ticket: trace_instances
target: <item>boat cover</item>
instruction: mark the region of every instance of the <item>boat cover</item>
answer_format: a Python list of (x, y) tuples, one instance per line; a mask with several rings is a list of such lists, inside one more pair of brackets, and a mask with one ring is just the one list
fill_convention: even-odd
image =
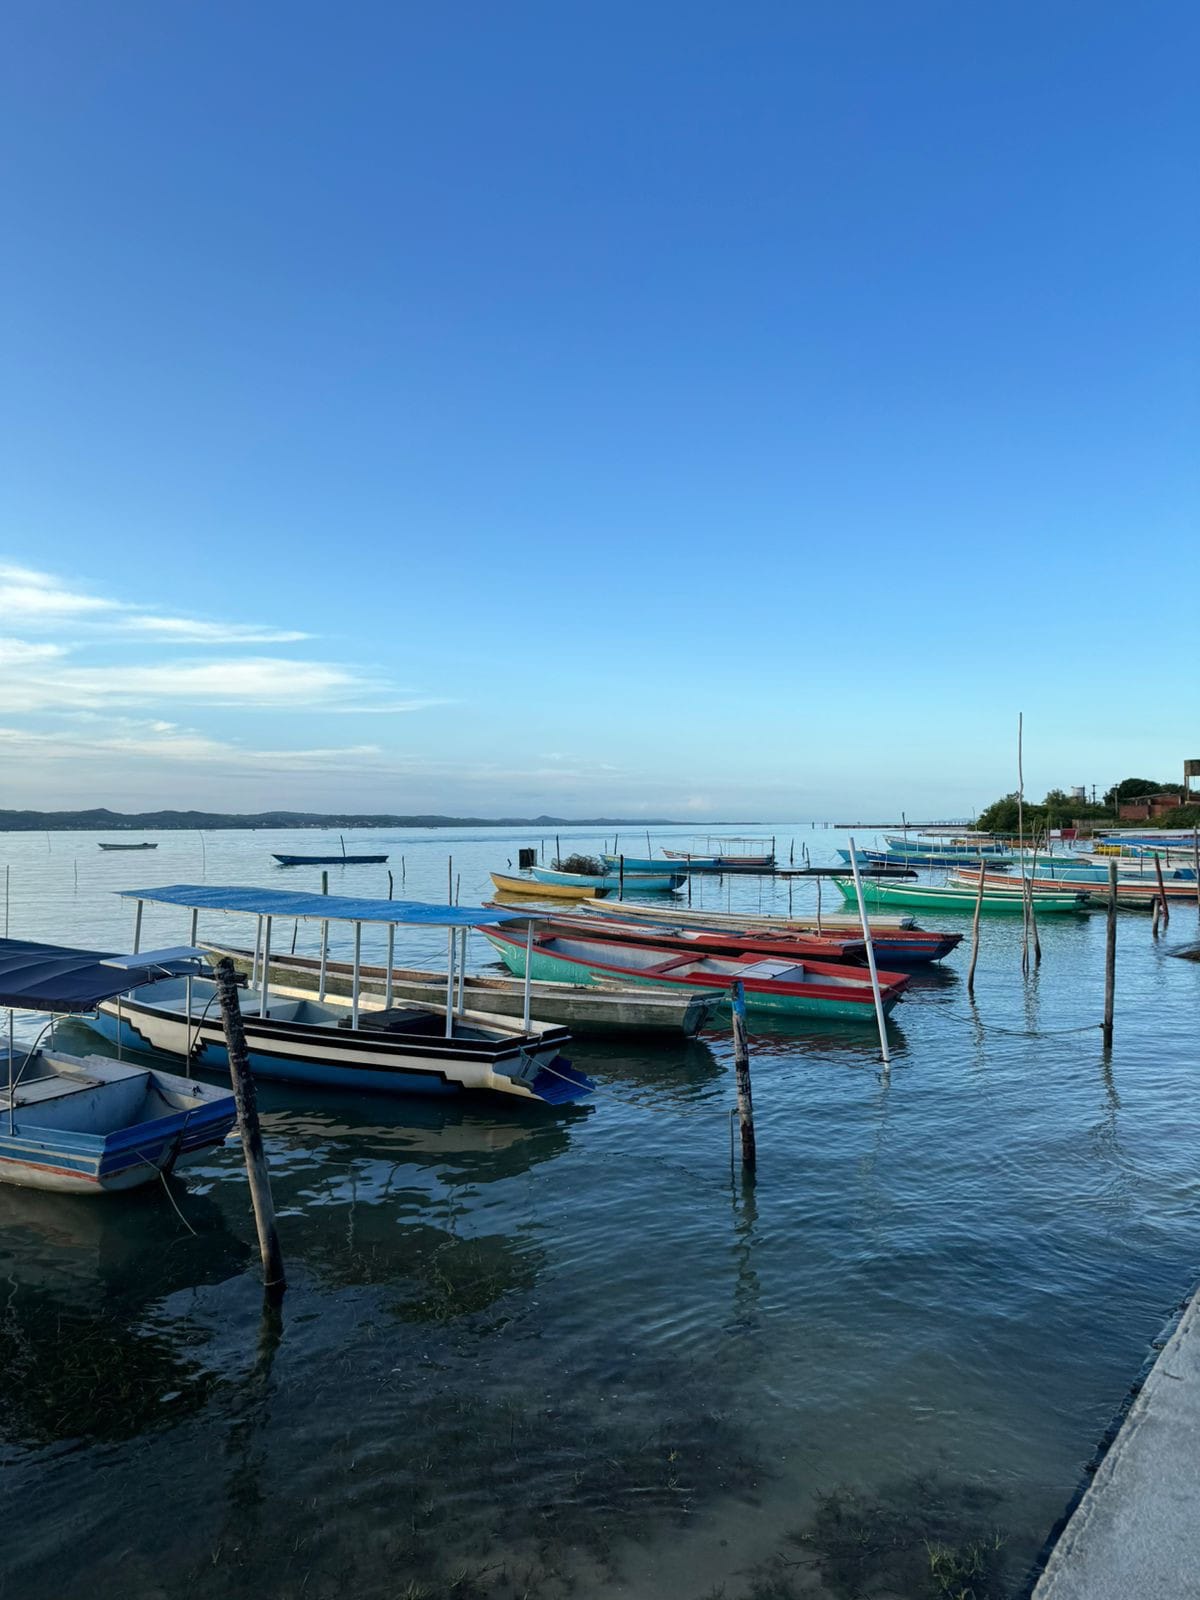
[(204, 959), (204, 952), (196, 951), (189, 957), (157, 961), (150, 958), (144, 966), (124, 964), (137, 958), (122, 957), (122, 966), (108, 965), (117, 953), (72, 948), (15, 939), (0, 939), (0, 1007), (67, 1014), (89, 1012), (104, 1000), (138, 987), (195, 969), (197, 961)]
[(481, 924), (536, 920), (536, 913), (467, 906), (438, 905), (414, 901), (349, 897), (250, 887), (185, 885), (121, 891), (122, 897), (204, 910), (241, 913), (287, 919), (449, 927), (473, 927)]

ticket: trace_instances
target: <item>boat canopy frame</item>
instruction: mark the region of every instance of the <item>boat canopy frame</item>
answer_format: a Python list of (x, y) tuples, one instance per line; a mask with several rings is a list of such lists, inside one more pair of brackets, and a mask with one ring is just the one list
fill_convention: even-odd
[[(133, 953), (139, 950), (143, 910), (145, 903), (173, 905), (190, 910), (190, 941), (196, 945), (199, 910), (256, 916), (257, 928), (250, 984), (259, 983), (259, 1016), (267, 1016), (272, 925), (277, 918), (320, 922), (321, 928), (319, 1000), (326, 999), (329, 922), (346, 922), (353, 926), (353, 970), (351, 996), (351, 1028), (358, 1027), (361, 995), (361, 936), (364, 923), (387, 927), (387, 953), (384, 1007), (391, 1008), (393, 996), (394, 939), (396, 926), (445, 927), (447, 932), (446, 1038), (453, 1037), (456, 975), (458, 979), (457, 1010), (461, 1016), (465, 1008), (466, 937), (471, 928), (482, 924), (525, 922), (527, 951), (531, 951), (536, 912), (426, 903), (418, 901), (339, 896), (272, 889), (179, 884), (153, 888), (118, 891), (122, 898), (134, 900)], [(523, 1031), (528, 1034), (531, 1022), (531, 980), (527, 961), (523, 1001)], [(461, 956), (456, 963), (456, 934), (461, 934)], [(190, 978), (185, 1002), (190, 1027)]]

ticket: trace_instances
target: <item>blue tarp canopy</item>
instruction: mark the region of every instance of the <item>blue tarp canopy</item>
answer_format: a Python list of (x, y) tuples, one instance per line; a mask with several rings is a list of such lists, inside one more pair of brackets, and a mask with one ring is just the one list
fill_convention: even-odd
[(268, 916), (281, 919), (353, 922), (450, 928), (533, 919), (532, 912), (491, 910), (480, 907), (441, 905), (412, 901), (358, 898), (249, 887), (222, 887), (187, 884), (120, 892), (125, 898), (205, 910)]
[(143, 965), (105, 965), (115, 958), (136, 962), (136, 958), (119, 957), (117, 953), (79, 949), (12, 939), (0, 939), (0, 1007), (59, 1013), (87, 1013), (105, 999), (182, 972), (194, 971), (202, 952), (189, 959), (178, 959)]

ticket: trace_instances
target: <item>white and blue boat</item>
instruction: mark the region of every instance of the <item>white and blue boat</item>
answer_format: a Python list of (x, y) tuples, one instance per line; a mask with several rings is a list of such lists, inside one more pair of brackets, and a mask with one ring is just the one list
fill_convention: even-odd
[[(251, 1069), (258, 1078), (295, 1084), (396, 1094), (443, 1095), (477, 1092), (557, 1105), (582, 1098), (595, 1086), (562, 1056), (569, 1031), (531, 1019), (528, 987), (521, 1021), (465, 1008), (465, 948), (468, 929), (481, 923), (532, 923), (526, 912), (233, 887), (186, 885), (122, 892), (135, 902), (135, 948), (145, 902), (187, 908), (193, 944), (200, 910), (256, 917), (255, 957), (241, 1007)], [(185, 978), (144, 991), (140, 988), (101, 1003), (92, 1025), (123, 1048), (170, 1054), (206, 1070), (224, 1071), (228, 1065), (224, 1032), (212, 980)], [(448, 958), (444, 1005), (396, 1003), (391, 977), (396, 927), (445, 928)], [(320, 924), (321, 952), (317, 996), (271, 983), (272, 927), (281, 920)], [(354, 932), (350, 995), (344, 998), (327, 993), (329, 924), (350, 924)], [(363, 994), (361, 949), (363, 927), (388, 934), (384, 994)]]
[(14, 1042), (12, 1018), (15, 1009), (79, 1016), (133, 983), (146, 990), (198, 968), (204, 954), (196, 949), (153, 952), (135, 958), (18, 940), (0, 940), (0, 1006), (9, 1009), (9, 1038), (1, 1067), (4, 1085), (0, 1090), (0, 1181), (44, 1190), (91, 1195), (141, 1186), (174, 1169), (182, 1160), (224, 1142), (236, 1119), (233, 1091), (98, 1054), (74, 1055), (37, 1043), (25, 1050)]

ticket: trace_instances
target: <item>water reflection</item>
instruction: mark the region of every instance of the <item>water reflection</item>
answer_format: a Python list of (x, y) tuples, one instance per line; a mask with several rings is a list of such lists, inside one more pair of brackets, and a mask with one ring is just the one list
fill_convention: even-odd
[(245, 1245), (228, 1231), (220, 1208), (208, 1197), (188, 1194), (179, 1187), (174, 1197), (194, 1235), (187, 1233), (161, 1190), (88, 1201), (9, 1188), (0, 1190), (0, 1433), (6, 1444), (29, 1447), (62, 1442), (135, 1438), (149, 1428), (201, 1410), (219, 1379), (204, 1355), (207, 1335), (193, 1328), (183, 1334), (163, 1304), (171, 1294), (221, 1282), (240, 1273), (249, 1253)]

